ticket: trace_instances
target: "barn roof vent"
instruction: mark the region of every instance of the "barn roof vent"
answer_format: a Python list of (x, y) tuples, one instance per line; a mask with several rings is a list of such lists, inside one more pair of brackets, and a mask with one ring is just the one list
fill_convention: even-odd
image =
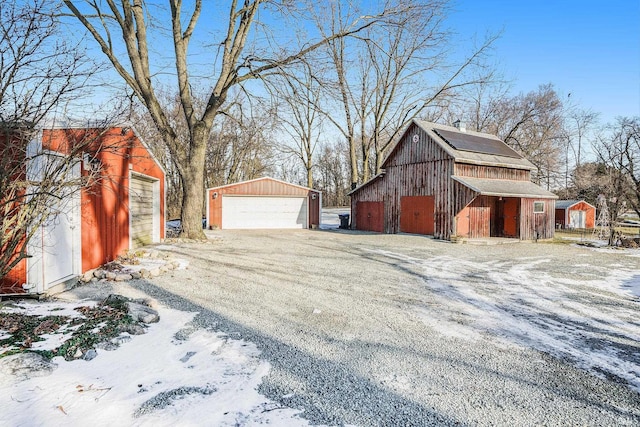
[(453, 122), (453, 126), (462, 132), (466, 132), (466, 124), (460, 120), (455, 120), (457, 121)]

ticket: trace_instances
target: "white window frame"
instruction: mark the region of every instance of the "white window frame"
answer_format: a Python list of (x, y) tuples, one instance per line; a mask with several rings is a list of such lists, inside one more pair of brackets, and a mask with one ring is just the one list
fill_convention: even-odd
[[(536, 201), (534, 202), (533, 203), (533, 210), (534, 214), (538, 214), (546, 212), (545, 211), (544, 206), (545, 208), (545, 203), (541, 201)], [(536, 207), (541, 206), (541, 210), (536, 209), (538, 208)]]

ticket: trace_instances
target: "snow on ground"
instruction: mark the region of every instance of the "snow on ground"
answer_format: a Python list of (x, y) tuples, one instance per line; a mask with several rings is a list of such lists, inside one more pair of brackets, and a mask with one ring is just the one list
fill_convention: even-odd
[[(191, 327), (189, 323), (196, 314), (159, 307), (160, 322), (150, 326), (146, 334), (134, 337), (114, 351), (98, 350), (98, 356), (91, 361), (77, 360), (68, 362), (60, 357), (52, 359), (58, 366), (50, 375), (21, 380), (9, 375), (0, 376), (0, 425), (27, 426), (78, 426), (90, 424), (94, 426), (180, 426), (199, 425), (225, 426), (267, 424), (292, 426), (309, 424), (298, 417), (299, 411), (281, 407), (258, 393), (257, 387), (270, 368), (269, 364), (259, 359), (259, 352), (253, 344), (240, 340), (233, 340), (222, 334)], [(73, 308), (89, 304), (85, 303), (55, 303), (55, 314), (73, 313)], [(51, 303), (42, 305), (30, 304), (24, 307), (33, 307), (31, 313), (51, 314)], [(44, 312), (42, 307), (49, 307), (49, 313)]]
[(341, 207), (337, 208), (322, 208), (321, 219), (320, 229), (337, 229), (340, 224), (340, 219), (338, 215), (346, 214), (350, 214), (350, 207)]
[[(553, 274), (538, 267), (553, 261), (545, 258), (528, 258), (514, 259), (508, 262), (476, 262), (443, 256), (438, 256), (425, 260), (383, 250), (374, 250), (379, 254), (419, 271), (425, 287), (436, 294), (435, 298), (417, 309), (423, 322), (444, 334), (461, 338), (474, 339), (486, 333), (500, 337), (505, 341), (537, 349), (561, 358), (601, 376), (605, 372), (623, 379), (635, 390), (640, 391), (640, 357), (637, 353), (637, 344), (640, 340), (640, 329), (637, 298), (640, 294), (640, 276), (636, 270), (610, 269), (597, 279), (572, 278), (568, 275)], [(629, 302), (621, 305), (620, 300)], [(415, 292), (424, 293), (420, 288)]]

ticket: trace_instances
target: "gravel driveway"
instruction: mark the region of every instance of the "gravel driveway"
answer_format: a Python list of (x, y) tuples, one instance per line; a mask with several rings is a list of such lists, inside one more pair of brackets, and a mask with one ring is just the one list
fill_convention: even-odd
[(148, 283), (139, 280), (137, 286), (171, 307), (199, 312), (196, 323), (256, 343), (272, 368), (259, 390), (282, 405), (303, 410), (303, 416), (313, 423), (393, 426), (440, 425), (640, 425), (640, 300), (637, 295), (640, 258), (631, 253), (607, 253), (570, 245), (524, 243), (489, 246), (451, 244), (420, 236), (370, 234), (347, 231), (275, 231), (211, 232), (218, 243), (162, 245), (158, 248), (190, 261), (189, 269), (171, 272)]

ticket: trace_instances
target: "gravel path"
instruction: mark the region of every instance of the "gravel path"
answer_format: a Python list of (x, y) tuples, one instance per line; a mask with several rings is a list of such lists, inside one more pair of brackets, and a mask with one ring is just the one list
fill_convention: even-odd
[(304, 410), (303, 416), (315, 424), (372, 426), (489, 425), (640, 425), (639, 367), (640, 359), (639, 299), (615, 284), (633, 281), (640, 268), (640, 258), (613, 253), (601, 253), (575, 246), (525, 243), (491, 246), (456, 245), (419, 236), (370, 234), (341, 231), (212, 232), (221, 241), (211, 244), (161, 245), (160, 249), (190, 261), (189, 269), (173, 271), (149, 282), (134, 280), (134, 286), (176, 309), (198, 311), (197, 324), (254, 342), (273, 367), (259, 390), (282, 405)]

